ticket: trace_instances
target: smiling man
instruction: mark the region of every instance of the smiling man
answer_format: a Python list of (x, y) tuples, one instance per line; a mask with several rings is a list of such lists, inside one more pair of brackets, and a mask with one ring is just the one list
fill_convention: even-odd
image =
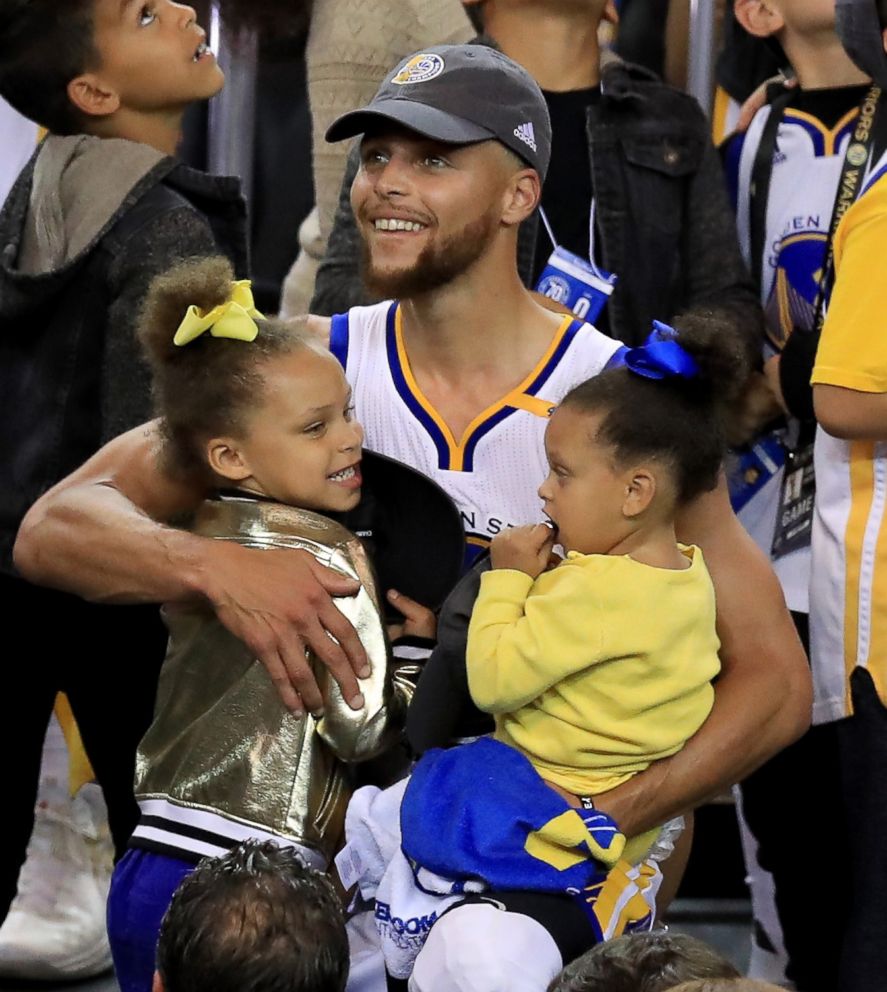
[(523, 287), (515, 265), (518, 226), (535, 209), (550, 156), (551, 128), (543, 94), (528, 73), (501, 53), (483, 46), (438, 46), (409, 59), (386, 79), (372, 103), (337, 120), (327, 134), (332, 141), (363, 133), (360, 168), (352, 189), (352, 203), (363, 240), (366, 278), (387, 301), (331, 318), (330, 343), (354, 388), (355, 403), (368, 432), (368, 444), (418, 468), (444, 486), (461, 510), (471, 560), (503, 527), (537, 520), (540, 510), (535, 488), (547, 472), (542, 439), (549, 412), (572, 386), (601, 371), (620, 346), (586, 323), (543, 309)]
[[(401, 460), (436, 478), (461, 508), (471, 554), (499, 529), (541, 519), (537, 489), (547, 471), (542, 437), (550, 410), (573, 385), (601, 371), (620, 346), (590, 326), (543, 309), (521, 283), (516, 262), (518, 226), (536, 209), (550, 149), (550, 125), (542, 91), (524, 70), (494, 50), (473, 46), (430, 47), (396, 67), (369, 106), (339, 119), (329, 131), (334, 139), (363, 133), (362, 162), (351, 196), (368, 252), (370, 276), (400, 299), (354, 310), (317, 325), (344, 366), (369, 446)], [(312, 709), (320, 699), (305, 674), (303, 643), (294, 633), (293, 581), (304, 591), (310, 583), (309, 569), (297, 554), (277, 558), (243, 549), (236, 562), (219, 563), (224, 552), (158, 522), (203, 496), (164, 470), (152, 428), (120, 438), (39, 502), (26, 520), (17, 546), (18, 562), (30, 577), (96, 597), (188, 599), (203, 589), (226, 625), (254, 647), (258, 656), (298, 675), (303, 704)], [(699, 497), (681, 521), (681, 539), (702, 546), (716, 587), (722, 668), (711, 717), (680, 753), (653, 766), (599, 801), (627, 833), (639, 833), (696, 805), (743, 775), (798, 735), (809, 721), (810, 689), (807, 667), (772, 574), (733, 517), (722, 490)], [(315, 589), (306, 601), (319, 605), (325, 597)], [(355, 692), (346, 679), (346, 699)]]

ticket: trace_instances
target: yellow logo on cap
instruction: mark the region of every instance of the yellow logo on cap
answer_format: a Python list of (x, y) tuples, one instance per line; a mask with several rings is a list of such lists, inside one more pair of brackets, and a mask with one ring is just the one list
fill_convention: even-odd
[(422, 53), (414, 56), (403, 66), (391, 80), (393, 84), (401, 85), (425, 82), (436, 77), (443, 71), (445, 64), (442, 57), (433, 53)]

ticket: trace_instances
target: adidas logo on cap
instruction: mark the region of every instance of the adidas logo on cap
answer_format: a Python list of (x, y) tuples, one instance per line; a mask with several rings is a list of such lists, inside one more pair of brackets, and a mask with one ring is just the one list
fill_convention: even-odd
[(528, 122), (516, 127), (513, 132), (515, 136), (529, 147), (536, 153), (537, 148), (534, 131), (533, 124)]

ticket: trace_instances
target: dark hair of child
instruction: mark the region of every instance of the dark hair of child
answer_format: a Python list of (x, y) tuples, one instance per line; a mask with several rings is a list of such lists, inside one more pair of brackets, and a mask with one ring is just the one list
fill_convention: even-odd
[(689, 935), (660, 930), (623, 936), (599, 944), (568, 965), (549, 985), (549, 992), (666, 992), (679, 983), (701, 978), (706, 979), (732, 978), (740, 976), (738, 970), (719, 952), (702, 941)]
[(882, 29), (887, 28), (887, 0), (877, 0), (877, 9), (879, 18), (879, 22)]
[(0, 95), (22, 115), (59, 135), (74, 134), (82, 130), (82, 119), (67, 95), (67, 87), (70, 81), (82, 73), (98, 66), (101, 60), (94, 44), (93, 0), (0, 0)]
[(168, 467), (179, 475), (212, 480), (203, 445), (211, 438), (224, 435), (243, 436), (248, 412), (255, 409), (263, 384), (263, 366), (273, 357), (290, 353), (299, 348), (317, 348), (304, 329), (304, 321), (257, 320), (258, 334), (252, 342), (213, 337), (208, 330), (183, 347), (173, 343), (177, 328), (192, 304), (205, 313), (229, 300), (234, 276), (230, 261), (219, 256), (181, 263), (157, 278), (151, 284), (140, 313), (137, 332), (153, 374), (153, 397), (156, 416), (160, 417)]
[(303, 865), (295, 850), (252, 839), (243, 842), (220, 858), (204, 860), (178, 887), (162, 922), (157, 951), (157, 966), (166, 992), (241, 992), (248, 989), (257, 992), (342, 992), (348, 977), (348, 944), (341, 903), (326, 875)]
[(730, 405), (747, 379), (746, 349), (723, 314), (716, 311), (695, 311), (674, 319), (675, 339), (696, 362), (700, 371), (695, 377), (669, 376), (658, 380), (644, 377), (623, 366), (610, 369), (572, 389), (560, 406), (602, 416), (595, 439), (611, 448), (618, 465), (625, 466), (636, 460), (655, 459), (665, 463), (674, 481), (678, 506), (715, 487), (726, 446), (725, 421)]

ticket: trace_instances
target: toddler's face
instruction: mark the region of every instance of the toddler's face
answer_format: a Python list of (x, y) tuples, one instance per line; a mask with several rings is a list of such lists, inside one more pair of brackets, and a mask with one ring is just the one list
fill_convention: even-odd
[(257, 408), (249, 417), (246, 437), (236, 443), (250, 475), (241, 485), (291, 505), (323, 511), (343, 511), (353, 508), (359, 501), (362, 481), (360, 467), (363, 432), (359, 423), (353, 419), (351, 392), (340, 365), (331, 355), (303, 347), (270, 361), (262, 371), (265, 383)]
[(625, 535), (625, 519), (622, 512), (626, 491), (624, 475), (614, 463), (610, 449), (594, 440), (601, 417), (562, 407), (554, 411), (546, 431), (545, 444), (550, 470), (538, 493), (544, 504), (544, 510), (558, 529), (557, 541), (568, 551), (577, 551), (584, 554), (607, 554)]

